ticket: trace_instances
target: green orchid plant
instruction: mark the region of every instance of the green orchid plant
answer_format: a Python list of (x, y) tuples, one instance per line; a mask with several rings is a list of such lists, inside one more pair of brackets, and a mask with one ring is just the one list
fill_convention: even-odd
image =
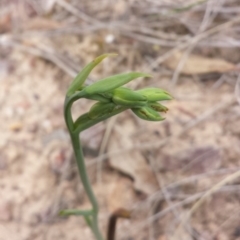
[[(83, 131), (98, 123), (124, 111), (130, 108), (139, 118), (150, 121), (161, 121), (165, 119), (158, 112), (167, 112), (168, 108), (157, 102), (167, 100), (171, 100), (172, 96), (164, 90), (157, 88), (145, 88), (140, 90), (134, 91), (128, 88), (122, 86), (135, 79), (141, 77), (151, 77), (149, 74), (134, 72), (120, 74), (108, 77), (98, 81), (90, 85), (85, 85), (85, 81), (92, 70), (106, 57), (114, 56), (117, 54), (105, 54), (98, 57), (86, 66), (83, 69), (76, 77), (68, 88), (65, 100), (64, 109), (64, 117), (71, 139), (81, 180), (85, 191), (91, 203), (92, 208), (88, 210), (82, 210), (72, 209), (60, 211), (60, 215), (63, 216), (78, 215), (83, 216), (86, 222), (91, 229), (94, 235), (97, 240), (105, 240), (98, 226), (98, 214), (99, 210), (98, 203), (92, 189), (87, 173), (79, 137), (79, 134)], [(88, 112), (80, 116), (74, 121), (72, 117), (71, 108), (74, 102), (80, 98), (84, 98), (97, 101), (90, 109)]]

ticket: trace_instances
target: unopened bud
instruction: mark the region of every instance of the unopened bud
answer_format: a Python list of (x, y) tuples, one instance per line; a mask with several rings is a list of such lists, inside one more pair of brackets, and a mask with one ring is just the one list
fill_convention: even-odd
[(133, 91), (133, 90), (126, 88), (120, 87), (122, 88), (118, 88), (113, 91), (113, 95), (112, 100), (115, 104), (123, 106), (134, 107), (138, 107), (145, 106), (147, 102), (147, 101), (146, 97), (139, 93)]
[(149, 106), (153, 109), (158, 112), (162, 112), (166, 113), (168, 110), (168, 108), (157, 102), (149, 102), (148, 105)]
[(114, 110), (115, 104), (111, 102), (110, 103), (106, 103), (98, 102), (93, 105), (88, 113), (89, 118), (94, 119), (102, 116), (108, 113), (110, 113)]
[(155, 102), (157, 101), (170, 100), (174, 98), (166, 91), (162, 89), (156, 88), (144, 88), (146, 89), (141, 89), (136, 92), (140, 93), (146, 97), (149, 102)]
[(132, 108), (132, 110), (139, 118), (150, 121), (161, 121), (165, 119), (166, 118), (164, 118), (157, 112), (150, 107), (146, 107), (145, 105), (145, 107), (137, 108)]

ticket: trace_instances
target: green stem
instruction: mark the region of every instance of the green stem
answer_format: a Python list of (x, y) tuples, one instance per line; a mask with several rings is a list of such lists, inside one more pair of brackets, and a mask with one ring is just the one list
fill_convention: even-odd
[[(71, 109), (73, 102), (85, 96), (83, 92), (79, 92), (74, 94), (70, 97), (66, 97), (65, 101), (64, 112), (65, 121), (69, 131), (72, 143), (73, 148), (75, 155), (81, 180), (84, 188), (90, 201), (92, 205), (92, 215), (85, 216), (85, 219), (91, 228), (94, 235), (97, 240), (104, 240), (104, 239), (99, 229), (98, 222), (98, 214), (99, 210), (97, 201), (92, 189), (90, 182), (88, 177), (81, 145), (79, 137), (80, 132), (104, 120), (125, 110), (129, 107), (120, 107), (111, 112), (100, 117), (96, 119), (90, 119), (86, 113), (80, 117), (74, 123), (72, 118)], [(75, 211), (70, 211), (66, 210), (65, 212), (76, 216), (77, 212)], [(80, 211), (81, 215), (83, 215), (83, 211)]]
[(98, 222), (98, 214), (99, 210), (97, 201), (92, 189), (87, 173), (86, 167), (85, 165), (84, 158), (80, 141), (79, 136), (80, 131), (78, 132), (74, 131), (74, 125), (71, 112), (71, 109), (73, 102), (82, 97), (83, 97), (83, 95), (80, 91), (79, 93), (75, 94), (70, 97), (66, 97), (65, 101), (64, 112), (65, 121), (69, 131), (72, 143), (73, 148), (75, 155), (78, 168), (80, 176), (83, 186), (92, 205), (92, 216), (87, 217), (86, 219), (89, 225), (90, 225), (94, 235), (97, 240), (104, 240), (104, 239), (99, 229)]
[(85, 164), (81, 146), (79, 137), (78, 133), (71, 133), (70, 131), (70, 134), (74, 151), (77, 163), (80, 176), (83, 186), (85, 190), (92, 205), (93, 209), (92, 221), (91, 223), (93, 232), (97, 240), (102, 240), (105, 238), (103, 238), (99, 229), (98, 222), (98, 214), (99, 210), (97, 201), (94, 194), (88, 177)]
[(69, 132), (73, 132), (74, 130), (74, 125), (71, 112), (71, 109), (73, 102), (83, 97), (84, 96), (83, 92), (78, 92), (74, 94), (70, 97), (68, 97), (66, 96), (64, 104), (64, 116), (66, 124), (68, 128)]

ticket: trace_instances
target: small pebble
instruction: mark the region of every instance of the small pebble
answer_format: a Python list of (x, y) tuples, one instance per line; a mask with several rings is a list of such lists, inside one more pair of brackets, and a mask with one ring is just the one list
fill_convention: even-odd
[(15, 131), (16, 132), (21, 130), (23, 126), (24, 125), (20, 122), (14, 122), (9, 125), (9, 129), (12, 131)]

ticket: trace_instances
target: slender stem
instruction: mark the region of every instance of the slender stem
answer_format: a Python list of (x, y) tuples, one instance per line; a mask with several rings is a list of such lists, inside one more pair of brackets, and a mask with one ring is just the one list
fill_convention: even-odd
[[(90, 119), (87, 114), (80, 116), (74, 123), (72, 118), (71, 109), (73, 102), (80, 98), (84, 97), (84, 92), (79, 92), (74, 94), (70, 97), (66, 97), (65, 101), (64, 112), (65, 121), (69, 131), (72, 143), (73, 148), (75, 155), (81, 180), (84, 188), (92, 205), (92, 215), (85, 216), (85, 219), (92, 230), (97, 240), (104, 240), (104, 239), (99, 229), (98, 222), (98, 214), (99, 210), (97, 201), (92, 189), (90, 182), (88, 177), (81, 145), (79, 137), (80, 132), (98, 123), (129, 108), (127, 107), (120, 107), (116, 109), (112, 112), (106, 114), (96, 119)], [(78, 213), (75, 211), (68, 211), (68, 213), (76, 215)], [(83, 215), (83, 211), (79, 212)], [(113, 233), (113, 235), (115, 231), (115, 227)]]
[(98, 204), (94, 194), (88, 177), (86, 168), (83, 155), (82, 150), (80, 143), (79, 135), (75, 133), (70, 133), (71, 138), (73, 147), (80, 176), (82, 183), (90, 201), (92, 205), (93, 209), (92, 224), (92, 228), (94, 232), (95, 237), (99, 240), (103, 240), (103, 238), (101, 234), (99, 229), (98, 224), (97, 217), (98, 219), (98, 213), (99, 209), (98, 208)]
[(91, 225), (91, 228), (97, 240), (104, 240), (104, 239), (99, 229), (98, 222), (98, 214), (99, 210), (97, 201), (92, 189), (87, 173), (86, 167), (85, 165), (84, 158), (80, 141), (79, 136), (79, 132), (74, 132), (74, 124), (72, 118), (71, 111), (71, 107), (74, 101), (82, 97), (81, 94), (77, 94), (70, 98), (67, 97), (65, 101), (64, 114), (65, 119), (67, 126), (68, 127), (71, 139), (73, 148), (75, 155), (81, 180), (84, 188), (92, 205), (92, 216), (87, 218), (89, 225)]
[(71, 109), (73, 102), (83, 97), (84, 95), (84, 93), (82, 92), (78, 92), (74, 94), (70, 97), (66, 96), (64, 104), (64, 116), (66, 124), (68, 128), (69, 132), (73, 132), (74, 128), (74, 125), (71, 112)]

